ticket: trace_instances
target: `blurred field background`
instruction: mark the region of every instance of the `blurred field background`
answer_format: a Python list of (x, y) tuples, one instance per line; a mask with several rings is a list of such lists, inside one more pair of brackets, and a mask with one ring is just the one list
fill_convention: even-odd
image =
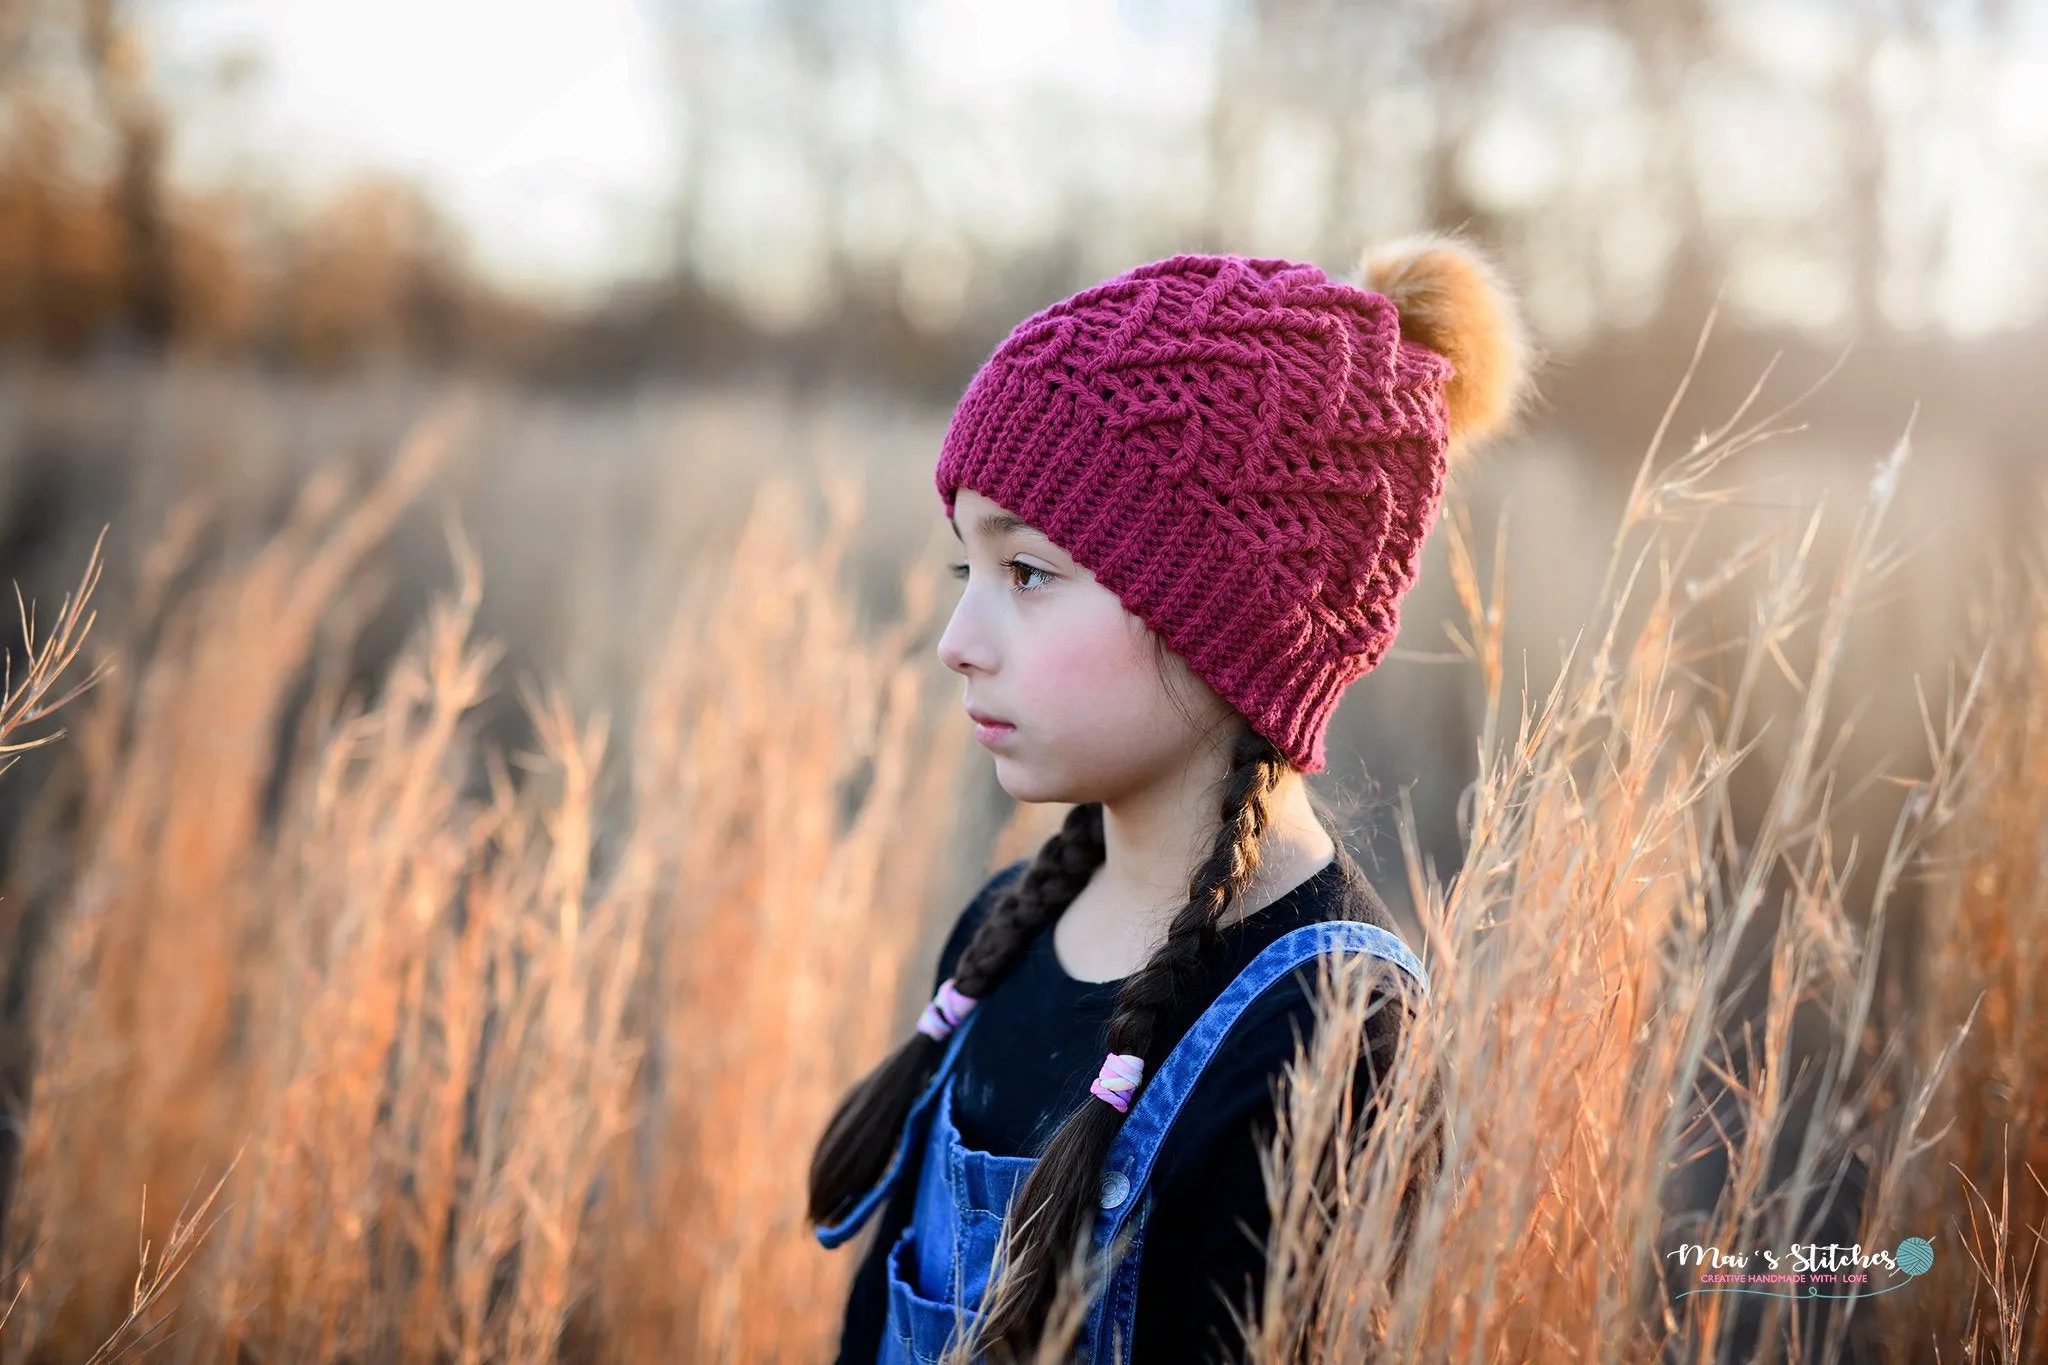
[[(908, 1025), (942, 930), (985, 872), (1048, 833), (1062, 812), (1010, 807), (931, 650), (952, 600), (931, 466), (952, 400), (1009, 325), (1058, 296), (1176, 249), (1291, 255), (1344, 272), (1365, 244), (1420, 228), (1464, 228), (1512, 269), (1546, 355), (1527, 426), (1462, 480), (1388, 661), (1346, 695), (1319, 786), (1377, 885), (1456, 980), (1436, 1042), (1463, 1076), (1464, 1181), (1438, 1204), (1428, 1278), (1381, 1318), (1353, 1305), (1318, 1327), (1325, 1358), (2044, 1360), (2048, 911), (2048, 616), (2042, 426), (2048, 419), (2048, 10), (2017, 4), (1006, 1), (0, 0), (0, 566), (47, 623), (101, 551), (80, 672), (109, 669), (0, 780), (2, 1355), (9, 1360), (760, 1360), (826, 1357), (852, 1257), (819, 1253), (799, 1221), (808, 1147), (832, 1099)], [(1722, 1245), (1929, 1238), (1934, 1268), (1822, 1331), (1752, 1295), (1683, 1297), (1665, 1252), (1718, 1230)], [(1315, 1296), (1306, 1273), (1278, 1276), (1263, 1360)], [(1326, 1273), (1384, 1274), (1358, 1237)], [(1296, 1093), (1303, 1134), (1322, 1124), (1311, 1067)], [(1517, 740), (1558, 685), (1554, 725)], [(1741, 753), (1695, 788), (1672, 775)]]

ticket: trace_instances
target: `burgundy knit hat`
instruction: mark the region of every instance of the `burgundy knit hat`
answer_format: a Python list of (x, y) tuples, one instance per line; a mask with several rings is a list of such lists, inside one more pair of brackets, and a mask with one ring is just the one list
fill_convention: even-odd
[(1453, 453), (1504, 424), (1518, 402), (1526, 373), (1521, 328), (1510, 297), (1485, 257), (1455, 237), (1413, 238), (1364, 255), (1358, 284), (1329, 279), (1317, 266), (1277, 259), (1187, 253), (1136, 267), (1048, 307), (1019, 323), (972, 379), (943, 440), (935, 481), (949, 518), (956, 488), (968, 486), (1037, 527), (1088, 570), (1303, 772), (1325, 768), (1324, 731), (1345, 687), (1377, 664), (1397, 633), (1400, 598), (1413, 582)]

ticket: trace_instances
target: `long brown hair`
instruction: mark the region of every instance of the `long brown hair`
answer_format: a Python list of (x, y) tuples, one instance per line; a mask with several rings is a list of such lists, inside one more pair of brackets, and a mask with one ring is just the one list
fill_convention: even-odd
[[(1187, 902), (1170, 923), (1165, 939), (1144, 965), (1125, 979), (1107, 1033), (1107, 1050), (1141, 1056), (1149, 1078), (1164, 1060), (1164, 1025), (1197, 985), (1203, 952), (1216, 941), (1221, 923), (1257, 875), (1272, 793), (1292, 765), (1270, 740), (1241, 725), (1221, 793), (1219, 825), (1210, 852), (1192, 876)], [(1050, 1139), (1015, 1198), (1002, 1273), (992, 1287), (976, 1348), (1002, 1360), (1028, 1355), (1054, 1299), (1061, 1270), (1092, 1230), (1101, 1170), (1124, 1115), (1092, 1098), (1082, 1104)], [(823, 1221), (880, 1180), (910, 1107), (935, 1068), (944, 1046), (916, 1033), (843, 1099), (819, 1142), (811, 1170), (811, 1218)], [(982, 997), (1008, 975), (1038, 932), (1059, 917), (1105, 858), (1100, 803), (1076, 805), (1015, 886), (1005, 893), (963, 951), (953, 979), (970, 996)]]

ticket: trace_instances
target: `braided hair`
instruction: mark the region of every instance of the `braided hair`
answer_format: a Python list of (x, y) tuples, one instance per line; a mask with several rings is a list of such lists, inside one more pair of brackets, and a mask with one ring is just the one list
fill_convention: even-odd
[[(1163, 1035), (1174, 1012), (1200, 984), (1203, 954), (1218, 941), (1221, 924), (1257, 876), (1272, 796), (1291, 764), (1272, 742), (1246, 726), (1238, 735), (1222, 790), (1220, 821), (1210, 852), (1192, 876), (1188, 898), (1147, 963), (1125, 979), (1107, 1033), (1107, 1050), (1144, 1058), (1144, 1075), (1154, 1075), (1163, 1059)], [(1016, 1196), (1002, 1271), (991, 1287), (977, 1349), (1000, 1359), (1027, 1358), (1054, 1302), (1061, 1270), (1092, 1231), (1102, 1169), (1124, 1115), (1108, 1104), (1090, 1101), (1080, 1106), (1050, 1139)]]
[[(1273, 794), (1293, 764), (1272, 741), (1240, 723), (1222, 788), (1220, 821), (1210, 852), (1192, 876), (1188, 899), (1147, 963), (1125, 979), (1107, 1033), (1107, 1050), (1141, 1056), (1148, 1076), (1158, 1070), (1167, 1021), (1199, 984), (1203, 955), (1218, 939), (1221, 924), (1256, 879)], [(1059, 1290), (1061, 1269), (1091, 1232), (1097, 1189), (1108, 1150), (1125, 1116), (1109, 1105), (1089, 1099), (1052, 1136), (1016, 1196), (1000, 1273), (991, 1286), (975, 1349), (1000, 1360), (1028, 1357)], [(918, 1031), (845, 1095), (815, 1148), (810, 1173), (809, 1216), (814, 1224), (831, 1220), (882, 1179), (909, 1111), (942, 1058), (946, 1045)], [(1106, 856), (1101, 802), (1076, 804), (1018, 880), (1004, 891), (961, 953), (952, 978), (959, 991), (984, 998), (1014, 970), (1032, 941), (1076, 899)]]
[[(915, 1031), (908, 1040), (848, 1092), (828, 1122), (815, 1149), (810, 1170), (809, 1217), (813, 1223), (825, 1223), (881, 1180), (908, 1112), (937, 1067), (947, 1044)], [(1003, 893), (962, 952), (952, 978), (960, 991), (975, 998), (984, 997), (1010, 973), (1031, 941), (1075, 899), (1106, 856), (1100, 803), (1075, 805), (1060, 828), (1038, 850), (1026, 872)]]

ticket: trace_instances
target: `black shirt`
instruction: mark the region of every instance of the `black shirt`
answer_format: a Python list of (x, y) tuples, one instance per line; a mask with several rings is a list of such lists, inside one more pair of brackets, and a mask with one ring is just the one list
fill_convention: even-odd
[[(1306, 970), (1277, 981), (1246, 1011), (1204, 1071), (1161, 1145), (1152, 1178), (1153, 1203), (1142, 1257), (1131, 1365), (1238, 1358), (1242, 1343), (1230, 1312), (1264, 1281), (1263, 1241), (1270, 1222), (1258, 1153), (1275, 1126), (1272, 1086), (1314, 1023)], [(1093, 1101), (1088, 1092), (1106, 1050), (1107, 1029), (1121, 982), (1078, 982), (1060, 967), (1049, 927), (1034, 938), (1016, 969), (983, 1001), (956, 1063), (955, 1118), (965, 1143), (1001, 1155), (1035, 1155), (1074, 1108)], [(1204, 962), (1204, 980), (1167, 1023), (1159, 1048), (1161, 1057), (1258, 952), (1295, 927), (1326, 920), (1359, 920), (1398, 932), (1384, 905), (1341, 847), (1335, 859), (1272, 902), (1225, 929)], [(839, 1360), (844, 1365), (869, 1365), (877, 1354), (886, 1310), (884, 1258), (911, 1215), (916, 1181), (906, 1176), (878, 1216), (880, 1224), (848, 1295)], [(965, 945), (1002, 892), (1028, 865), (1027, 858), (991, 876), (962, 913), (942, 952), (932, 988), (949, 976)], [(1362, 1105), (1398, 1037), (1399, 1012), (1384, 1008), (1371, 1015), (1356, 1088)]]

